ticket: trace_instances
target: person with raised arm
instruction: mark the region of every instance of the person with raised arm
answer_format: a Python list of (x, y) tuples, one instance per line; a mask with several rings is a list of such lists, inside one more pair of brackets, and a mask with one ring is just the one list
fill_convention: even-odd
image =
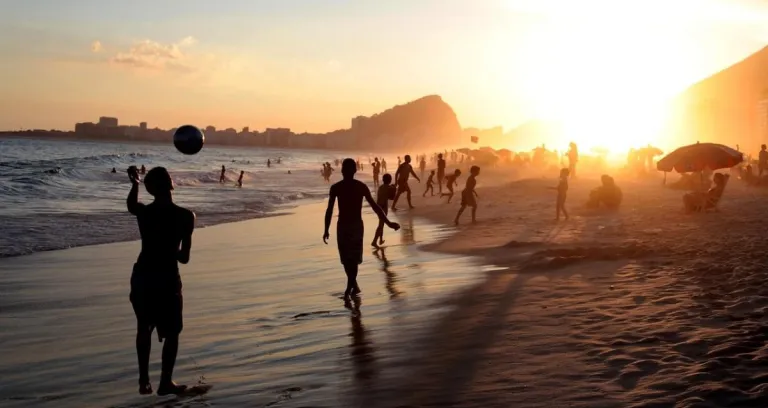
[(182, 394), (188, 387), (173, 383), (172, 376), (178, 351), (179, 337), (183, 327), (182, 313), (183, 303), (181, 282), (178, 263), (186, 264), (190, 261), (191, 239), (195, 222), (195, 213), (175, 204), (172, 198), (173, 182), (165, 167), (156, 167), (148, 171), (144, 183), (148, 193), (154, 197), (154, 202), (145, 205), (137, 200), (140, 180), (137, 168), (133, 166), (127, 171), (132, 185), (127, 200), (128, 211), (136, 217), (141, 237), (141, 251), (132, 271), (130, 298), (137, 321), (136, 347), (139, 367), (139, 394), (149, 394), (153, 392), (149, 376), (149, 362), (152, 333), (156, 328), (160, 342), (164, 342), (162, 353), (162, 370), (157, 395)]

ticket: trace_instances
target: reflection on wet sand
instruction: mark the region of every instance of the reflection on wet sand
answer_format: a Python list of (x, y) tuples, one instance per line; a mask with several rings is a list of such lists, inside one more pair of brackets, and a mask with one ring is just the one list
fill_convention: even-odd
[(360, 395), (364, 395), (368, 391), (373, 389), (377, 372), (375, 365), (376, 360), (375, 355), (375, 349), (367, 331), (362, 322), (362, 315), (360, 310), (361, 302), (361, 297), (354, 297), (345, 300), (345, 307), (350, 310), (351, 333), (352, 341), (350, 347), (350, 352), (353, 368), (355, 384), (357, 391)]
[(401, 244), (406, 246), (411, 245), (415, 243), (415, 234), (414, 229), (413, 216), (409, 214), (405, 214), (404, 216), (398, 217), (398, 221), (400, 221), (401, 229), (400, 228), (401, 234)]
[(386, 281), (385, 287), (390, 295), (390, 299), (395, 299), (399, 297), (402, 293), (397, 289), (396, 284), (398, 280), (397, 274), (389, 269), (392, 263), (386, 258), (385, 248), (378, 248), (372, 253), (378, 258), (381, 263), (381, 271), (385, 273)]

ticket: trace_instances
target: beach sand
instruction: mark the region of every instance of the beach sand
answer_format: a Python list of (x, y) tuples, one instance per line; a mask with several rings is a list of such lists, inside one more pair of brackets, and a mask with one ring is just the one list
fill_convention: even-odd
[[(419, 348), (403, 369), (411, 373), (394, 384), (380, 384), (365, 405), (371, 407), (768, 407), (768, 327), (764, 313), (768, 304), (768, 289), (764, 284), (768, 262), (763, 241), (766, 191), (750, 188), (732, 178), (721, 201), (721, 212), (688, 215), (682, 212), (681, 192), (662, 187), (662, 178), (637, 181), (615, 179), (624, 192), (624, 202), (617, 212), (587, 210), (584, 205), (590, 190), (600, 184), (597, 176), (572, 181), (567, 204), (572, 219), (554, 223), (554, 190), (556, 179), (526, 179), (504, 185), (480, 176), (478, 223), (470, 226), (467, 212), (457, 234), (425, 248), (447, 253), (477, 256), (496, 266), (481, 283), (448, 300), (453, 310), (418, 342)], [(459, 204), (446, 205), (443, 200), (417, 198), (412, 214), (445, 224), (451, 224)]]
[[(131, 268), (139, 249), (138, 241), (86, 247), (0, 259), (0, 407), (98, 407), (193, 406), (225, 406), (336, 407), (353, 406), (377, 382), (402, 377), (400, 360), (409, 357), (414, 338), (423, 332), (430, 322), (446, 311), (445, 305), (437, 301), (447, 294), (474, 283), (483, 275), (470, 258), (422, 252), (416, 248), (449, 232), (403, 214), (401, 232), (386, 231), (386, 264), (366, 250), (359, 280), (363, 292), (360, 313), (352, 313), (339, 298), (346, 282), (335, 245), (335, 225), (328, 246), (322, 244), (324, 203), (312, 203), (292, 210), (293, 214), (205, 228), (195, 231), (191, 263), (182, 266), (185, 323), (175, 377), (181, 383), (194, 384), (200, 380), (214, 386), (206, 396), (176, 401), (174, 397), (138, 396), (138, 375), (134, 345), (135, 321), (128, 297)], [(151, 375), (156, 388), (158, 380), (161, 344), (153, 340)], [(375, 217), (366, 209), (366, 239), (372, 239)]]
[[(625, 196), (618, 212), (590, 211), (583, 207), (590, 189), (598, 185), (597, 176), (572, 181), (567, 204), (572, 219), (554, 223), (554, 179), (535, 178), (514, 182), (488, 171), (479, 176), (478, 224), (469, 224), (469, 212), (458, 229), (451, 226), (460, 196), (449, 206), (437, 198), (420, 198), (422, 185), (413, 182), (416, 209), (393, 216), (404, 226), (402, 233), (389, 233), (388, 268), (366, 252), (360, 279), (363, 295), (361, 314), (351, 313), (337, 297), (345, 284), (334, 246), (320, 244), (323, 203), (300, 207), (295, 214), (207, 228), (195, 233), (192, 263), (182, 269), (186, 306), (177, 378), (191, 384), (201, 376), (215, 387), (207, 396), (184, 402), (179, 406), (406, 407), (768, 407), (768, 329), (764, 318), (768, 295), (763, 283), (768, 259), (762, 252), (762, 206), (768, 194), (731, 179), (721, 203), (721, 212), (687, 215), (682, 213), (681, 192), (661, 187), (661, 178), (635, 181), (615, 177)], [(139, 248), (135, 242), (49, 252), (0, 262), (1, 406), (150, 406), (172, 400), (135, 395), (136, 371), (133, 344), (133, 316), (127, 299), (129, 270)], [(158, 378), (159, 345), (154, 342), (152, 377)], [(374, 220), (368, 211), (366, 240), (372, 235)]]

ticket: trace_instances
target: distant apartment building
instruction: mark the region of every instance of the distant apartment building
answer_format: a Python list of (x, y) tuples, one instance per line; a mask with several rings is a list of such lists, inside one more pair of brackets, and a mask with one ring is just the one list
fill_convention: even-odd
[(98, 126), (107, 128), (118, 127), (118, 119), (113, 117), (100, 117), (99, 119)]
[(139, 127), (141, 131), (146, 131), (147, 129), (147, 122), (140, 122), (140, 123)]
[(241, 133), (248, 134), (246, 133), (250, 133), (250, 130), (248, 126), (244, 126), (246, 127), (243, 127)]
[(210, 125), (206, 127), (204, 133), (212, 135), (215, 133), (216, 133), (216, 127)]
[(96, 124), (92, 122), (84, 122), (82, 123), (76, 123), (75, 128), (75, 133), (79, 135), (90, 136), (95, 136), (98, 132), (98, 128)]
[(276, 146), (285, 147), (289, 146), (292, 133), (289, 128), (267, 128), (265, 132), (266, 136), (266, 144), (270, 146)]

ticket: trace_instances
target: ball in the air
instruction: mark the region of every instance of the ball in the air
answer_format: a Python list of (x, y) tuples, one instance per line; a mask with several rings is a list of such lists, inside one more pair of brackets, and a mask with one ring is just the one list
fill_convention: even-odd
[(184, 154), (191, 155), (198, 153), (203, 147), (205, 139), (204, 133), (197, 127), (190, 125), (185, 125), (180, 127), (175, 131), (173, 139), (174, 145), (177, 149), (179, 151)]
[(396, 196), (397, 189), (396, 186), (392, 185), (391, 184), (388, 188), (388, 195), (390, 200), (393, 200)]

